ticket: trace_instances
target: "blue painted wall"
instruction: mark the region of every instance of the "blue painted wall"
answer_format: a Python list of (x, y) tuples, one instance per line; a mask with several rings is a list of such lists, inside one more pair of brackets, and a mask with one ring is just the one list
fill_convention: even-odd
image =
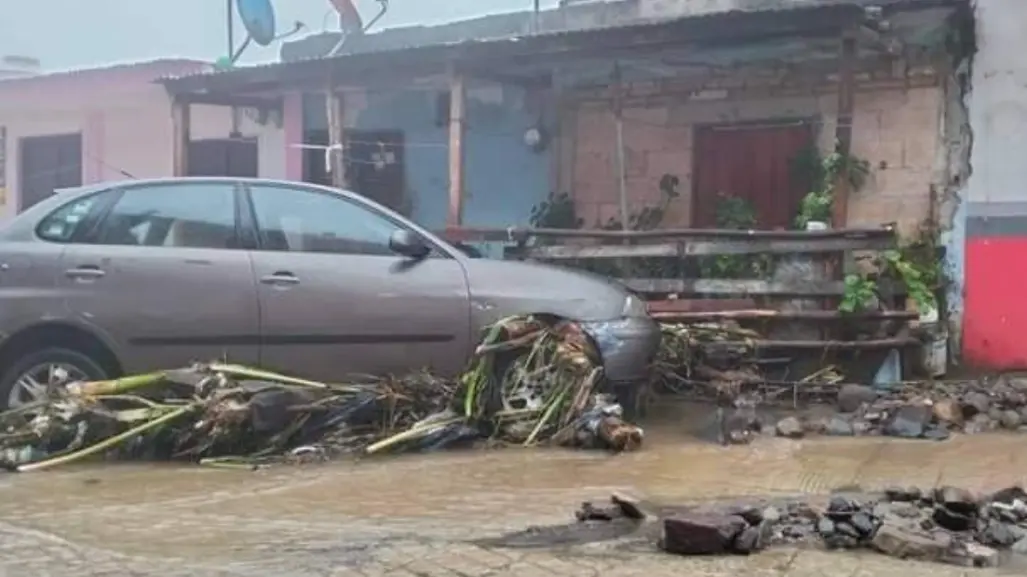
[[(488, 100), (476, 97), (474, 88), (468, 91), (465, 177), (467, 194), (464, 207), (464, 224), (468, 226), (502, 226), (527, 225), (531, 208), (550, 193), (549, 151), (535, 153), (523, 144), (523, 132), (537, 121), (538, 113), (524, 106), (524, 90), (513, 87), (502, 87), (502, 100), (494, 97)], [(365, 107), (347, 111), (346, 125), (350, 128), (368, 130), (400, 130), (404, 132), (407, 193), (413, 200), (412, 219), (430, 229), (440, 229), (445, 226), (448, 203), (448, 126), (438, 126), (436, 116), (436, 92), (423, 90), (368, 92)], [(326, 123), (323, 100), (307, 97), (304, 106), (304, 124), (307, 129), (325, 129)]]

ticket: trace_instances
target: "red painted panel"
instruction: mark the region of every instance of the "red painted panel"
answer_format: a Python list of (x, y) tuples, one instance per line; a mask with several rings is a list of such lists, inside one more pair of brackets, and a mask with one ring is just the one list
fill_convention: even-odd
[(1017, 238), (968, 238), (965, 257), (965, 288), (963, 324), (963, 359), (971, 366), (995, 369), (1027, 369), (1027, 237)]

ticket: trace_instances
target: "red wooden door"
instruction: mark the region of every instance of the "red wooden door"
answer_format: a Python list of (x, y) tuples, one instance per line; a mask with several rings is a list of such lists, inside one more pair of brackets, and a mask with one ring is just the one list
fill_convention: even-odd
[(775, 126), (704, 126), (696, 129), (693, 174), (693, 226), (701, 228), (716, 228), (716, 211), (719, 193), (745, 199), (753, 206), (757, 217), (757, 226), (762, 229), (792, 228), (802, 197), (808, 192), (803, 185), (792, 178), (792, 159), (812, 143), (812, 130), (805, 122)]

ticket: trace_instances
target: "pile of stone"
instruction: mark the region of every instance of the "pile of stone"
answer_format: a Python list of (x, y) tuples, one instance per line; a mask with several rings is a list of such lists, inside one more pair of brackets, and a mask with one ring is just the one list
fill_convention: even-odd
[(1010, 488), (981, 499), (964, 489), (945, 487), (925, 491), (915, 488), (890, 488), (882, 494), (836, 494), (820, 509), (805, 500), (753, 505), (733, 504), (695, 507), (655, 513), (643, 509), (636, 501), (615, 494), (609, 507), (596, 507), (586, 502), (578, 513), (578, 521), (629, 519), (659, 523), (659, 547), (668, 553), (687, 555), (749, 554), (774, 546), (812, 545), (831, 550), (871, 550), (897, 558), (953, 564), (968, 567), (994, 567), (1013, 555), (1027, 555), (1027, 493), (1020, 487)]
[(1027, 431), (1027, 379), (1001, 379), (997, 382), (977, 381), (910, 386), (894, 391), (879, 391), (867, 386), (851, 384), (840, 387), (836, 403), (837, 413), (825, 418), (787, 417), (778, 422), (775, 430), (778, 437), (799, 438), (811, 435), (850, 436), (876, 435), (937, 440), (945, 440), (954, 432), (972, 434), (994, 430)]

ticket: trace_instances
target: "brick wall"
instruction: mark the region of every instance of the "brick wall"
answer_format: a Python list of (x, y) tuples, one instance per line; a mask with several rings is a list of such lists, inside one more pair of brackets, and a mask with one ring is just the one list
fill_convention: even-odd
[[(820, 148), (828, 152), (834, 143), (836, 94), (820, 86), (806, 89), (768, 84), (760, 87), (741, 74), (733, 78), (702, 81), (700, 93), (682, 86), (633, 85), (623, 113), (627, 187), (633, 208), (654, 203), (659, 197), (658, 182), (665, 172), (679, 176), (681, 197), (671, 205), (664, 226), (689, 226), (691, 222), (692, 135), (695, 124), (809, 118), (814, 123)], [(871, 163), (872, 173), (865, 188), (850, 197), (849, 224), (872, 226), (895, 220), (904, 234), (911, 233), (929, 214), (932, 183), (942, 182), (944, 171), (939, 165), (939, 133), (943, 96), (933, 77), (920, 77), (914, 82), (864, 79), (857, 95), (853, 132), (853, 153)], [(564, 124), (574, 139), (570, 161), (561, 164), (561, 182), (571, 190), (588, 227), (619, 214), (615, 122), (608, 95), (601, 91), (579, 94), (578, 105)], [(764, 80), (773, 80), (772, 75), (763, 73)]]

